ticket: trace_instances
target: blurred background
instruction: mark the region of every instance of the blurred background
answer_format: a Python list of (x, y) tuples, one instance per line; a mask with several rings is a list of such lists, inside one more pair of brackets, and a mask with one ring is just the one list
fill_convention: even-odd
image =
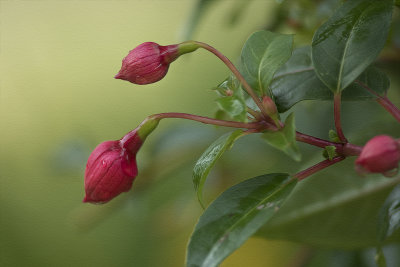
[[(200, 16), (193, 13), (198, 1), (193, 0), (79, 1), (10, 1), (0, 0), (0, 124), (0, 266), (184, 266), (186, 244), (202, 210), (197, 201), (192, 182), (192, 167), (207, 146), (225, 130), (188, 121), (163, 120), (160, 126), (148, 139), (138, 155), (139, 174), (131, 191), (104, 205), (83, 204), (83, 177), (87, 156), (101, 141), (118, 139), (135, 127), (148, 115), (163, 112), (184, 112), (213, 117), (216, 111), (214, 87), (229, 75), (227, 68), (208, 52), (201, 51), (182, 57), (172, 64), (168, 76), (156, 84), (140, 86), (113, 79), (127, 53), (142, 42), (151, 41), (164, 45), (180, 42), (187, 36), (214, 46), (235, 62), (246, 39), (253, 32), (273, 25), (279, 15), (279, 1), (255, 0), (242, 4), (246, 1), (220, 0)], [(230, 152), (225, 154), (211, 173), (204, 193), (207, 203), (225, 189), (240, 181), (263, 173), (284, 171), (297, 172), (301, 166), (274, 150), (255, 137), (249, 136), (238, 141)], [(253, 238), (224, 262), (222, 266), (289, 266), (298, 255), (304, 255), (304, 250), (294, 243)], [(326, 119), (331, 112), (329, 106), (305, 103), (296, 107), (298, 128), (324, 138), (334, 122)], [(392, 120), (377, 105), (365, 111), (365, 103), (343, 107), (351, 111), (344, 123), (364, 132), (366, 128), (365, 118), (380, 125)], [(312, 32), (306, 31), (295, 38), (296, 45), (310, 43)], [(292, 22), (280, 28), (282, 32), (295, 32)], [(364, 136), (357, 136), (360, 143), (377, 134), (366, 132)], [(301, 149), (306, 156), (317, 150), (302, 145)], [(310, 121), (322, 121), (321, 128), (311, 127)], [(399, 91), (390, 93), (398, 105)], [(387, 127), (389, 132), (398, 133), (400, 128)], [(238, 168), (244, 158), (247, 165)], [(198, 25), (191, 30), (191, 21)]]

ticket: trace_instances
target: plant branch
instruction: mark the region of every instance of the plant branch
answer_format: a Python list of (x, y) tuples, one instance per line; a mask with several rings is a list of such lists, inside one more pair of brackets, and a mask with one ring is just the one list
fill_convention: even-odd
[(341, 92), (338, 92), (334, 94), (334, 115), (335, 127), (339, 138), (341, 142), (346, 143), (348, 142), (345, 136), (344, 135), (341, 124)]
[(259, 97), (257, 95), (238, 70), (232, 62), (224, 55), (216, 49), (213, 47), (205, 43), (194, 41), (192, 41), (201, 47), (202, 48), (207, 50), (215, 55), (222, 60), (225, 64), (232, 72), (243, 86), (247, 93), (251, 96), (255, 103), (266, 118), (268, 118), (269, 117), (265, 111)]
[(377, 97), (376, 101), (390, 113), (396, 120), (400, 122), (400, 110), (388, 99), (386, 95), (384, 96), (379, 95), (378, 93), (374, 91), (370, 88), (364, 83), (358, 80), (356, 80), (356, 82), (370, 93), (375, 96)]
[(336, 148), (336, 152), (340, 155), (345, 157), (350, 156), (357, 156), (361, 153), (362, 147), (353, 144), (347, 143), (343, 144), (343, 143), (330, 142), (330, 141), (311, 136), (300, 132), (296, 131), (296, 139), (297, 141), (305, 143), (322, 148), (324, 148), (327, 146), (335, 146)]
[(339, 157), (335, 157), (331, 160), (327, 159), (316, 164), (294, 175), (293, 177), (298, 179), (299, 181), (304, 179), (312, 175), (317, 172), (330, 166), (345, 159), (345, 157), (341, 156), (337, 156)]
[(170, 112), (172, 113), (163, 113), (155, 114), (148, 117), (151, 118), (158, 119), (171, 118), (175, 118), (186, 119), (200, 122), (202, 123), (215, 125), (229, 127), (237, 128), (254, 129), (258, 129), (264, 127), (264, 124), (263, 124), (259, 122), (245, 123), (233, 121), (228, 121), (215, 119), (207, 117), (190, 114), (184, 113), (176, 113)]

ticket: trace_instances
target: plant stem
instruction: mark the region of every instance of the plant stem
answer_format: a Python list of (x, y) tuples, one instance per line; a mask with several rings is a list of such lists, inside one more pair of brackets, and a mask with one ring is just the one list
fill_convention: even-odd
[(255, 103), (266, 118), (268, 118), (269, 117), (265, 111), (261, 102), (259, 98), (254, 91), (241, 74), (232, 62), (224, 55), (216, 49), (213, 47), (205, 43), (194, 41), (192, 41), (201, 47), (202, 48), (207, 50), (215, 55), (222, 60), (225, 64), (232, 72), (243, 86), (247, 93), (251, 96)]
[(341, 123), (341, 91), (340, 91), (334, 94), (334, 115), (335, 127), (339, 138), (341, 142), (346, 143), (348, 142), (342, 130)]
[(386, 97), (381, 97), (377, 98), (377, 102), (383, 107), (399, 122), (400, 122), (400, 110), (385, 96)]
[(332, 165), (345, 159), (345, 157), (341, 156), (337, 156), (339, 157), (335, 157), (331, 160), (328, 159), (320, 162), (294, 175), (293, 177), (298, 179), (299, 181), (304, 179), (319, 171), (328, 167)]
[(156, 114), (149, 116), (149, 118), (158, 119), (171, 118), (175, 118), (186, 119), (201, 122), (207, 124), (229, 127), (237, 128), (256, 129), (262, 128), (263, 124), (259, 122), (245, 123), (233, 121), (228, 121), (215, 119), (207, 117), (190, 114), (184, 113), (176, 113), (170, 112), (172, 113), (162, 113)]
[(358, 80), (356, 80), (356, 82), (373, 95), (377, 97), (376, 101), (390, 113), (396, 120), (400, 122), (400, 110), (388, 99), (386, 95), (384, 96), (382, 96), (377, 93), (370, 88), (364, 83)]
[(296, 140), (300, 142), (306, 143), (311, 145), (319, 147), (324, 148), (327, 146), (335, 146), (336, 148), (336, 152), (340, 155), (345, 157), (350, 156), (357, 156), (361, 153), (362, 147), (353, 144), (347, 143), (339, 143), (333, 142), (315, 137), (296, 131)]

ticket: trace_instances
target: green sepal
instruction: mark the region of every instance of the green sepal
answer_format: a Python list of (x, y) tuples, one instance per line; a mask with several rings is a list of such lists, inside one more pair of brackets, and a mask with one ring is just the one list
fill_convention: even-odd
[(144, 141), (150, 133), (152, 133), (157, 126), (158, 126), (160, 119), (158, 118), (149, 117), (145, 119), (138, 127), (137, 133), (141, 140)]

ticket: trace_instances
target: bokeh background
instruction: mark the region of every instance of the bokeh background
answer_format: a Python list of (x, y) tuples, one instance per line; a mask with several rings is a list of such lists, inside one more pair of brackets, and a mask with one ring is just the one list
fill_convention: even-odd
[[(182, 41), (188, 28), (193, 9), (197, 2), (193, 0), (79, 1), (14, 1), (0, 0), (0, 124), (0, 266), (184, 266), (185, 248), (193, 228), (202, 211), (197, 201), (191, 179), (191, 170), (196, 160), (207, 146), (225, 130), (212, 126), (200, 125), (188, 121), (164, 120), (156, 131), (148, 139), (138, 156), (139, 175), (131, 192), (122, 195), (105, 205), (83, 204), (83, 175), (87, 157), (97, 144), (103, 141), (118, 139), (139, 124), (146, 116), (161, 112), (185, 112), (214, 117), (216, 109), (212, 89), (229, 74), (228, 69), (212, 55), (204, 51), (199, 51), (179, 59), (172, 65), (166, 78), (156, 84), (140, 86), (112, 78), (120, 68), (122, 58), (137, 45), (146, 41), (153, 41), (165, 45)], [(235, 62), (245, 40), (253, 31), (261, 29), (269, 23), (279, 1), (254, 0), (248, 5), (241, 6), (240, 1), (221, 0), (199, 18), (199, 23), (192, 35), (194, 39), (212, 44)], [(300, 166), (274, 150), (253, 136), (237, 141), (231, 152), (225, 154), (212, 172), (205, 191), (208, 202), (229, 186), (241, 180), (272, 171), (298, 171)], [(288, 266), (299, 253), (299, 245), (287, 242), (252, 238), (221, 266)], [(330, 106), (300, 104), (298, 108), (298, 127), (311, 134), (326, 135), (334, 123), (326, 119), (330, 113)], [(364, 104), (346, 107), (352, 114), (344, 123), (362, 131), (366, 129), (365, 117), (380, 124), (392, 120), (377, 107), (366, 110)], [(311, 36), (297, 36), (296, 42), (310, 42)], [(306, 146), (301, 146), (305, 155), (316, 151)], [(358, 140), (366, 140), (375, 133), (365, 133)], [(244, 9), (239, 19), (235, 17), (236, 11)], [(317, 120), (322, 122), (320, 127), (314, 127)], [(398, 91), (390, 94), (398, 99)]]

